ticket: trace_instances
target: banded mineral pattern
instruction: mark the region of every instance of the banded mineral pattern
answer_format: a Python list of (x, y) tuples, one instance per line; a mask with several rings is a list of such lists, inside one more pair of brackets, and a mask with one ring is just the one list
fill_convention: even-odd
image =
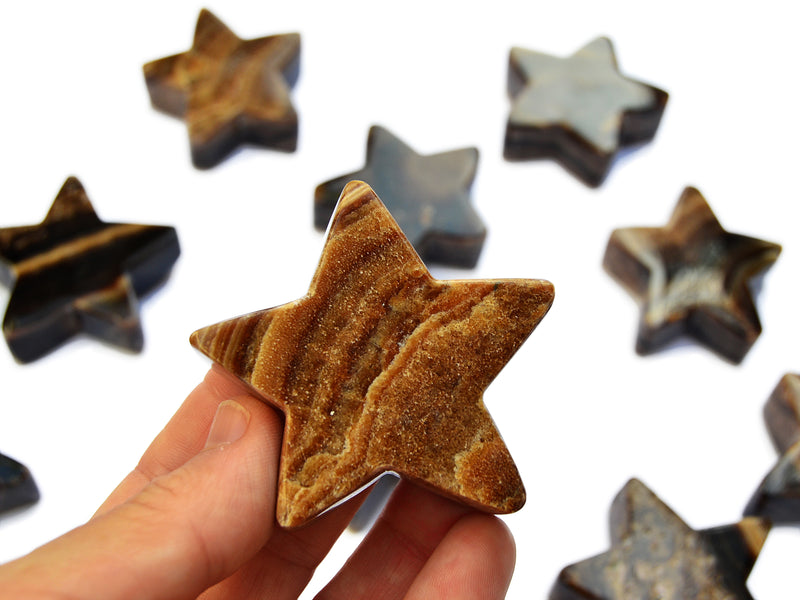
[(761, 325), (748, 284), (749, 279), (775, 262), (782, 248), (777, 244), (729, 232), (723, 229), (705, 199), (697, 189), (688, 186), (680, 197), (669, 222), (663, 227), (637, 227), (617, 229), (610, 235), (603, 262), (606, 271), (633, 295), (641, 308), (636, 350), (641, 354), (654, 353), (681, 335), (689, 335), (732, 362), (740, 362), (760, 335)]
[(138, 311), (139, 298), (161, 283), (170, 271), (180, 252), (176, 231), (173, 227), (103, 222), (99, 219), (78, 179), (70, 176), (64, 183), (44, 221), (37, 225), (0, 228), (0, 282), (10, 286), (11, 293), (3, 324), (3, 332), (14, 357), (21, 362), (33, 361), (79, 333), (85, 333), (114, 345), (139, 352), (143, 345), (143, 335)]
[(142, 67), (153, 106), (187, 122), (193, 164), (201, 169), (215, 166), (240, 144), (249, 143), (286, 151), (295, 151), (297, 142), (298, 119), (290, 97), (290, 90), (296, 81), (299, 70), (300, 36), (296, 33), (275, 35), (249, 40), (240, 39), (208, 10), (203, 9), (198, 17), (192, 49), (185, 52), (147, 63)]
[(283, 526), (298, 526), (370, 483), (383, 472), (394, 472), (432, 490), (487, 511), (505, 513), (520, 509), (526, 499), (523, 484), (511, 457), (481, 399), (485, 389), (549, 310), (554, 294), (551, 283), (539, 280), (434, 280), (382, 203), (367, 184), (353, 181), (345, 187), (333, 218), (323, 254), (307, 295), (300, 300), (207, 327), (192, 334), (192, 344), (235, 375), (284, 412), (286, 419), (281, 460), (277, 516)]
[(700, 598), (711, 600), (752, 600), (746, 582), (770, 529), (769, 521), (749, 516), (736, 524), (697, 531), (692, 529), (640, 481), (634, 479), (628, 482), (612, 503), (610, 514), (611, 548), (607, 552), (565, 567), (559, 575), (549, 596), (550, 600), (682, 600)]

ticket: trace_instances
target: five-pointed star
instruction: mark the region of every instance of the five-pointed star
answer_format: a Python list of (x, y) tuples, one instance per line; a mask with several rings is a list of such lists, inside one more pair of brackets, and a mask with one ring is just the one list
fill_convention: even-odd
[(781, 249), (777, 244), (729, 232), (722, 228), (699, 190), (689, 187), (683, 192), (668, 224), (660, 228), (635, 227), (615, 230), (610, 237), (603, 262), (604, 266), (640, 303), (641, 313), (636, 350), (642, 354), (653, 352), (682, 334), (688, 334), (731, 361), (740, 362), (761, 332), (761, 326), (748, 285), (748, 279), (776, 261)]
[(553, 285), (542, 280), (435, 280), (430, 274), (376, 194), (364, 182), (351, 182), (344, 189), (330, 228), (322, 256), (306, 297), (293, 302), (210, 326), (192, 334), (192, 344), (286, 413), (277, 507), (278, 523), (297, 527), (370, 483), (382, 473), (393, 472), (435, 491), (487, 511), (505, 513), (519, 509), (526, 498), (520, 476), (482, 400), (483, 392), (544, 316), (553, 301)]
[(682, 600), (703, 598), (725, 600), (753, 600), (745, 583), (769, 531), (769, 521), (752, 517), (744, 519), (737, 524), (696, 531), (689, 527), (641, 482), (636, 479), (629, 481), (613, 502), (610, 513), (611, 547), (609, 551), (566, 567), (559, 575), (549, 596), (550, 600), (622, 600), (635, 599)]
[(241, 40), (208, 10), (203, 9), (198, 18), (193, 45), (189, 51), (144, 64), (143, 69), (152, 104), (157, 108), (185, 120), (188, 126), (191, 152), (195, 167), (204, 168), (215, 166), (240, 144), (250, 143), (287, 151), (296, 150), (298, 123), (297, 115), (291, 103), (290, 89), (297, 79), (300, 47), (300, 34), (275, 35), (251, 40)]
[(33, 361), (82, 331), (107, 342), (137, 351), (143, 347), (143, 337), (138, 312), (138, 298), (158, 285), (171, 269), (180, 252), (176, 233), (173, 227), (129, 224), (105, 223), (98, 218), (80, 182), (73, 176), (66, 180), (44, 221), (37, 225), (13, 227), (0, 229), (0, 281), (11, 286), (11, 293), (3, 324), (3, 331), (12, 353), (21, 362)]
[(781, 455), (776, 464), (765, 477), (752, 497), (745, 510), (745, 514), (769, 518), (773, 523), (790, 524), (800, 524), (800, 374), (786, 374), (776, 386), (764, 408), (765, 418), (768, 430), (775, 446)]
[(342, 176), (319, 185), (315, 191), (314, 210), (314, 224), (320, 231), (326, 228), (345, 184), (354, 179), (368, 182), (380, 197), (423, 260), (472, 269), (477, 262), (486, 236), (486, 228), (471, 204), (470, 191), (477, 170), (478, 152), (477, 148), (465, 148), (428, 156), (421, 156), (387, 130), (378, 126), (372, 126), (368, 134), (366, 164), (362, 170)]
[(507, 159), (518, 160), (537, 158), (554, 158), (588, 185), (597, 186), (605, 179), (613, 159), (620, 147), (647, 141), (654, 137), (668, 98), (667, 92), (620, 75), (610, 40), (602, 37), (594, 40), (569, 57), (561, 58), (516, 47), (510, 51), (508, 88), (512, 106), (507, 125), (504, 154)]

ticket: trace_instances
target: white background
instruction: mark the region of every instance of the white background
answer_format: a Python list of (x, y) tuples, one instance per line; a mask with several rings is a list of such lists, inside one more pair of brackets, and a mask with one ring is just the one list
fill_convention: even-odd
[[(208, 172), (191, 167), (185, 124), (151, 109), (141, 70), (144, 62), (189, 49), (200, 3), (146, 0), (135, 3), (95, 2), (5, 3), (0, 13), (1, 139), (0, 227), (41, 222), (67, 175), (78, 175), (102, 220), (176, 225), (183, 252), (167, 284), (142, 304), (146, 349), (136, 356), (81, 338), (31, 365), (17, 365), (4, 345), (0, 347), (0, 451), (28, 464), (41, 488), (42, 501), (25, 512), (0, 519), (0, 561), (13, 558), (85, 521), (130, 468), (210, 365), (187, 341), (192, 330), (216, 321), (298, 298), (306, 292), (324, 240), (312, 226), (312, 192), (319, 182), (362, 167), (368, 126), (381, 123), (422, 154), (476, 145), (482, 153), (472, 197), (490, 232), (479, 265), (469, 272), (431, 267), (435, 277), (529, 277), (550, 279), (556, 287), (555, 306), (486, 393), (485, 400), (523, 475), (529, 502), (519, 513), (505, 517), (517, 540), (518, 562), (509, 598), (544, 598), (561, 567), (607, 549), (609, 502), (630, 477), (639, 477), (694, 528), (733, 523), (776, 458), (761, 418), (762, 406), (783, 373), (799, 371), (797, 291), (798, 139), (796, 21), (780, 2), (732, 3), (671, 2), (651, 11), (638, 2), (347, 2), (219, 2), (206, 5), (243, 39), (298, 30), (302, 35), (301, 74), (292, 96), (300, 116), (299, 150), (291, 154), (247, 148)], [(602, 254), (613, 227), (665, 224), (683, 187), (698, 186), (726, 229), (783, 244), (783, 254), (764, 277), (756, 300), (765, 331), (738, 367), (689, 342), (644, 359), (633, 351), (638, 312), (634, 302), (601, 268)], [(622, 73), (662, 87), (671, 94), (656, 140), (619, 160), (601, 189), (589, 189), (552, 162), (506, 163), (501, 156), (508, 102), (505, 91), (508, 50), (515, 45), (566, 57), (600, 34), (612, 38)], [(797, 529), (773, 530), (749, 583), (759, 600), (786, 598), (797, 583), (791, 572), (800, 548)], [(311, 587), (318, 589), (359, 537), (347, 532)], [(0, 306), (6, 306), (8, 291), (0, 288)]]

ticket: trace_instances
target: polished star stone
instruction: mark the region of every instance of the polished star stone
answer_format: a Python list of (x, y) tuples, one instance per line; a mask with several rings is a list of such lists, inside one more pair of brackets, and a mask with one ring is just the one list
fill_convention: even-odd
[(659, 228), (643, 227), (617, 229), (610, 236), (603, 262), (605, 269), (637, 299), (641, 312), (636, 350), (642, 355), (654, 352), (681, 335), (689, 335), (734, 363), (740, 362), (760, 334), (761, 326), (748, 284), (750, 278), (775, 262), (782, 248), (777, 244), (728, 232), (722, 228), (699, 190), (689, 187), (684, 190), (667, 225)]
[(107, 223), (98, 218), (80, 182), (73, 176), (66, 180), (44, 221), (37, 225), (0, 228), (0, 281), (12, 288), (3, 324), (3, 332), (13, 355), (21, 362), (33, 361), (79, 333), (83, 332), (112, 344), (136, 351), (143, 347), (143, 335), (138, 314), (138, 299), (166, 278), (180, 251), (176, 233), (173, 227)]
[(732, 525), (697, 531), (693, 530), (641, 482), (635, 479), (628, 482), (612, 503), (610, 514), (611, 547), (607, 552), (568, 566), (561, 571), (550, 593), (549, 600), (685, 600), (689, 599), (728, 600), (753, 600), (745, 583), (769, 531), (768, 521), (751, 517)]
[(477, 148), (465, 148), (427, 156), (420, 155), (387, 130), (378, 126), (372, 126), (368, 136), (365, 168), (321, 184), (316, 188), (314, 203), (314, 225), (320, 231), (326, 228), (345, 184), (352, 180), (364, 180), (375, 190), (423, 260), (457, 267), (472, 268), (478, 261), (486, 235), (486, 228), (471, 204), (470, 191), (477, 170), (478, 152)]
[(773, 391), (764, 408), (764, 414), (768, 430), (774, 444), (781, 456), (776, 464), (763, 480), (746, 507), (745, 514), (767, 517), (775, 524), (800, 524), (800, 375), (786, 373)]
[(38, 488), (29, 470), (23, 465), (10, 457), (0, 454), (0, 513), (9, 511), (35, 503), (40, 497)]
[(198, 18), (193, 45), (190, 50), (145, 64), (143, 68), (152, 106), (187, 121), (193, 163), (200, 168), (214, 167), (240, 145), (248, 143), (286, 151), (295, 151), (297, 142), (298, 119), (290, 98), (290, 90), (296, 81), (299, 70), (300, 36), (296, 34), (275, 35), (249, 40), (240, 39), (208, 10), (203, 9)]
[(553, 301), (553, 285), (537, 279), (436, 281), (431, 275), (376, 194), (364, 182), (351, 182), (345, 187), (330, 226), (321, 259), (305, 298), (210, 326), (193, 333), (191, 343), (285, 413), (285, 427), (280, 465), (277, 518), (282, 526), (298, 526), (366, 486), (382, 473), (393, 472), (422, 486), (482, 510), (503, 513), (519, 510), (526, 498), (515, 464), (482, 401), (483, 392), (544, 316)]
[(553, 158), (588, 185), (597, 186), (603, 182), (617, 153), (621, 147), (649, 141), (654, 137), (669, 95), (658, 88), (621, 76), (610, 39), (602, 37), (594, 40), (569, 57), (561, 58), (516, 47), (510, 51), (508, 89), (512, 104), (506, 131), (504, 157), (510, 160), (523, 160), (537, 158)]

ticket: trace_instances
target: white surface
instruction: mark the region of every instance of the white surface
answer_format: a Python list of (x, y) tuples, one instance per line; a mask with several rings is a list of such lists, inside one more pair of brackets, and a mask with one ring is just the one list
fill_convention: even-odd
[[(476, 145), (482, 154), (472, 197), (490, 232), (478, 268), (468, 272), (431, 268), (435, 277), (543, 277), (555, 283), (556, 300), (550, 313), (484, 396), (521, 472), (530, 497), (522, 511), (506, 518), (517, 539), (518, 563), (508, 598), (544, 598), (561, 567), (606, 549), (608, 504), (629, 477), (639, 476), (695, 529), (735, 522), (758, 483), (776, 459), (760, 415), (764, 402), (783, 373), (799, 371), (798, 356), (797, 142), (800, 137), (797, 97), (795, 21), (779, 1), (716, 9), (712, 3), (674, 2), (653, 13), (637, 2), (581, 2), (404, 3), (330, 2), (318, 4), (232, 1), (207, 4), (241, 38), (295, 31), (302, 33), (301, 74), (293, 95), (300, 117), (299, 148), (293, 155), (248, 148), (210, 171), (196, 171), (190, 164), (184, 123), (152, 110), (141, 73), (142, 63), (188, 49), (201, 3), (147, 0), (135, 3), (91, 2), (5, 3), (0, 59), (3, 74), (0, 227), (41, 221), (67, 175), (78, 175), (102, 220), (176, 225), (183, 251), (167, 285), (142, 304), (146, 349), (132, 356), (89, 340), (77, 340), (32, 365), (16, 365), (4, 344), (0, 349), (0, 450), (28, 464), (40, 485), (43, 500), (31, 510), (0, 520), (0, 561), (10, 559), (85, 521), (124, 475), (210, 365), (186, 342), (190, 331), (218, 320), (295, 299), (305, 293), (321, 249), (323, 236), (312, 228), (312, 194), (317, 183), (363, 166), (368, 126), (382, 123), (422, 154)], [(688, 183), (700, 188), (726, 229), (783, 244), (783, 254), (765, 277), (756, 301), (765, 331), (739, 367), (691, 343), (642, 359), (633, 351), (637, 314), (634, 302), (600, 267), (605, 244), (615, 226), (664, 225), (682, 189)], [(505, 91), (507, 52), (515, 45), (566, 56), (600, 34), (612, 37), (622, 72), (666, 89), (671, 97), (655, 141), (623, 157), (600, 190), (589, 189), (552, 162), (506, 163), (501, 155), (508, 104)], [(800, 542), (796, 529), (774, 530), (749, 582), (759, 600), (786, 598)], [(313, 585), (316, 590), (357, 540), (348, 533)], [(9, 291), (1, 289), (0, 306), (5, 306)]]

